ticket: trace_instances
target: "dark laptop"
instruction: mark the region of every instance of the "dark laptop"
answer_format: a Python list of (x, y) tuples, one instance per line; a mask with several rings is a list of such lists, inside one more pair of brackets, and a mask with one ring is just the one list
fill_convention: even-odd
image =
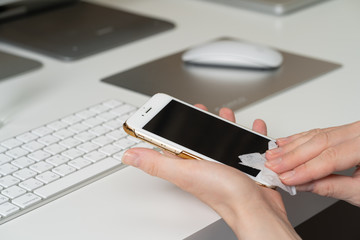
[(117, 9), (86, 2), (75, 0), (7, 0), (6, 4), (0, 3), (0, 42), (4, 42), (18, 46), (56, 58), (65, 61), (70, 61), (79, 59), (125, 44), (174, 28), (172, 23), (165, 21), (144, 16)]

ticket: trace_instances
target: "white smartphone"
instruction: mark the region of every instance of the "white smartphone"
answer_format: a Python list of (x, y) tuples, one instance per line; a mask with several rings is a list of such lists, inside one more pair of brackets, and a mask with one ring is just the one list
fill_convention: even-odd
[(124, 124), (125, 131), (129, 134), (173, 153), (183, 158), (201, 159), (220, 162), (238, 169), (246, 174), (257, 182), (264, 185), (270, 186), (257, 178), (260, 170), (248, 166), (242, 165), (239, 156), (244, 154), (248, 154), (257, 152), (262, 154), (269, 149), (269, 142), (274, 140), (266, 136), (260, 134), (214, 115), (168, 95), (159, 93), (155, 95), (132, 115)]

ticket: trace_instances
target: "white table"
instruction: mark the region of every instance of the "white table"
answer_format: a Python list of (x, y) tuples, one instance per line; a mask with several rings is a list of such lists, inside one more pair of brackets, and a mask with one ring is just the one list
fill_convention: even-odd
[[(175, 29), (159, 35), (107, 51), (79, 61), (68, 63), (60, 62), (32, 52), (0, 43), (0, 49), (41, 61), (44, 65), (43, 69), (0, 82), (0, 116), (10, 114), (10, 122), (0, 130), (0, 141), (101, 101), (112, 98), (126, 101), (139, 106), (148, 98), (127, 90), (101, 83), (100, 79), (141, 64), (179, 51), (198, 43), (224, 36), (235, 37), (272, 46), (287, 51), (339, 63), (344, 66), (340, 69), (318, 78), (245, 109), (237, 111), (238, 122), (249, 127), (255, 118), (263, 118), (268, 124), (270, 137), (278, 137), (313, 128), (324, 127), (349, 123), (360, 119), (360, 83), (359, 76), (360, 50), (359, 46), (360, 34), (358, 30), (360, 2), (356, 0), (332, 0), (284, 17), (279, 17), (193, 0), (98, 0), (97, 2), (172, 21), (177, 25)], [(218, 215), (198, 200), (169, 183), (147, 175), (131, 167), (122, 170), (0, 226), (1, 239), (47, 239), (182, 239), (219, 219)], [(310, 216), (304, 214), (292, 222), (296, 225)], [(330, 204), (324, 200), (324, 206)]]

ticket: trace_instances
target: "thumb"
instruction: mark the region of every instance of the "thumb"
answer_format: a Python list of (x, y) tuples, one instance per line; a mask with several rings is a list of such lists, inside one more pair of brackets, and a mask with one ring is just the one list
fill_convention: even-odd
[(151, 175), (159, 177), (168, 180), (173, 180), (173, 178), (176, 174), (177, 166), (176, 168), (178, 159), (171, 158), (164, 155), (154, 150), (145, 148), (132, 148), (125, 152), (122, 159), (122, 163), (138, 168)]

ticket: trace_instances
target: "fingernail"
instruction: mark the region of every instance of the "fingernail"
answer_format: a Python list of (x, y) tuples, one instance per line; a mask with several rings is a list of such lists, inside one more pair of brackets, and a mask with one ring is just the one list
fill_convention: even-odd
[(282, 152), (282, 148), (278, 147), (280, 148), (275, 148), (267, 151), (267, 155), (268, 154), (271, 156), (279, 153)]
[(286, 172), (282, 174), (279, 175), (279, 178), (282, 180), (288, 180), (292, 178), (295, 174), (295, 172), (293, 169), (292, 171)]
[(138, 167), (139, 163), (139, 155), (137, 153), (126, 151), (128, 152), (125, 152), (122, 159), (122, 163), (136, 167)]
[(276, 143), (279, 144), (283, 144), (287, 142), (288, 142), (289, 137), (288, 139), (288, 137), (283, 137), (285, 138), (280, 138), (276, 140)]
[(282, 158), (276, 158), (274, 159), (269, 159), (269, 160), (265, 162), (265, 165), (270, 168), (274, 168), (273, 167), (280, 164), (282, 160)]
[(312, 183), (308, 184), (305, 184), (296, 186), (296, 188), (298, 191), (311, 192), (312, 192), (314, 188), (314, 184)]

